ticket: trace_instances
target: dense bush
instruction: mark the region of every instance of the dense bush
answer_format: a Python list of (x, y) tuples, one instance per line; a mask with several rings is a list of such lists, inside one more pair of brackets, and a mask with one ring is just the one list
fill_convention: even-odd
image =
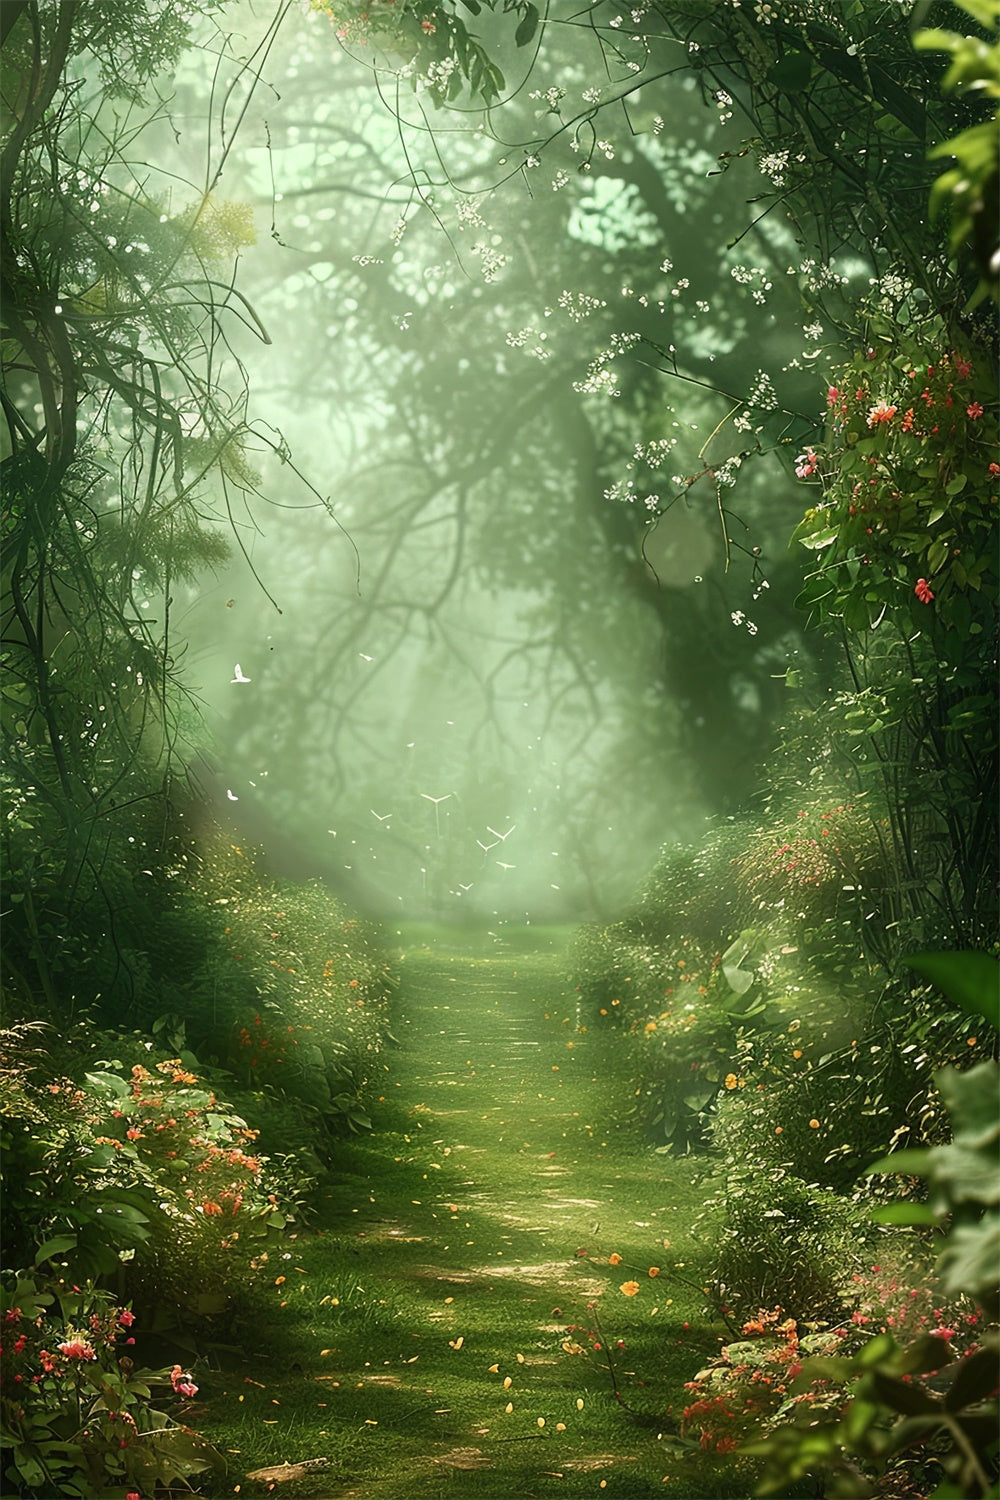
[(253, 1261), (267, 1242), (281, 1234), (294, 1215), (295, 1182), (256, 1151), (256, 1132), (177, 1058), (116, 1068), (108, 1063), (73, 1079), (57, 1075), (36, 1042), (33, 1055), (26, 1058), (23, 1033), (6, 1033), (0, 1087), (4, 1148), (4, 1193), (10, 1230), (5, 1242), (5, 1265), (11, 1270), (59, 1267), (71, 1282), (104, 1279), (168, 1318), (183, 1313), (204, 1317), (221, 1312), (253, 1283)]
[(117, 1494), (171, 1490), (210, 1468), (224, 1468), (222, 1456), (167, 1410), (198, 1391), (182, 1366), (152, 1371), (137, 1365), (126, 1349), (135, 1352), (137, 1320), (131, 1309), (89, 1285), (81, 1289), (62, 1279), (48, 1287), (25, 1275), (0, 1296), (2, 1319), (0, 1435), (6, 1493), (92, 1497), (107, 1495), (113, 1485)]

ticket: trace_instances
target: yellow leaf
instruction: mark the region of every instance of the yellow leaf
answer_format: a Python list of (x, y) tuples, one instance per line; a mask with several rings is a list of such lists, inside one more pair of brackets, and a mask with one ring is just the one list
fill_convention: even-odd
[(513, 1403), (509, 1401), (505, 1407), (505, 1413), (509, 1414), (513, 1412)]
[(464, 1342), (464, 1336), (459, 1336), (458, 1340), (449, 1341), (449, 1346), (456, 1350), (460, 1350)]
[(504, 1389), (509, 1389), (512, 1384), (512, 1378), (508, 1376), (504, 1378), (503, 1385)]
[(499, 1364), (494, 1364), (489, 1367), (489, 1373), (499, 1373)]

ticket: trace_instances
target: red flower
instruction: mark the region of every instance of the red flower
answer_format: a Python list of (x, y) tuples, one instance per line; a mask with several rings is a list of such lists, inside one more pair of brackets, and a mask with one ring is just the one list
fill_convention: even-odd
[(984, 407), (977, 401), (973, 401), (967, 406), (966, 411), (967, 416), (972, 420), (976, 420), (984, 414)]
[(935, 596), (925, 578), (921, 578), (917, 580), (914, 588), (914, 592), (920, 602), (926, 604), (932, 602)]
[(67, 1359), (86, 1360), (91, 1360), (96, 1358), (95, 1350), (84, 1340), (79, 1338), (62, 1343), (57, 1346), (59, 1350)]

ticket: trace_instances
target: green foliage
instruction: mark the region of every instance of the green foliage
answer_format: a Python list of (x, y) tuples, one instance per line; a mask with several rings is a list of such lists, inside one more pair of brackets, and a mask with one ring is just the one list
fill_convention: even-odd
[(123, 1279), (145, 1303), (202, 1317), (221, 1312), (253, 1279), (253, 1260), (290, 1223), (293, 1209), (278, 1199), (283, 1190), (278, 1176), (253, 1149), (255, 1132), (176, 1058), (159, 1062), (151, 1070), (137, 1062), (128, 1074), (109, 1062), (75, 1080), (54, 1076), (43, 1053), (25, 1056), (24, 1033), (8, 1033), (2, 1073), (2, 1109), (5, 1152), (4, 1195), (15, 1231), (5, 1246), (8, 1262), (61, 1267), (69, 1281), (102, 1278)]
[(162, 1408), (164, 1397), (188, 1396), (198, 1390), (180, 1366), (156, 1371), (138, 1367), (124, 1349), (135, 1344), (135, 1316), (104, 1291), (21, 1275), (0, 1296), (3, 1332), (0, 1434), (6, 1494), (74, 1496), (86, 1500), (129, 1491), (150, 1494), (162, 1488), (171, 1492), (210, 1470), (226, 1467), (219, 1452)]
[(761, 1308), (777, 1308), (797, 1321), (838, 1323), (848, 1297), (852, 1276), (861, 1270), (869, 1253), (863, 1208), (857, 1203), (774, 1167), (767, 1176), (750, 1166), (727, 1171), (722, 1192), (706, 1201), (706, 1214), (722, 1216), (708, 1260), (707, 1283), (714, 1303), (730, 1318), (742, 1323)]
[(842, 621), (848, 632), (863, 634), (887, 618), (912, 639), (915, 633), (929, 637), (935, 650), (961, 660), (968, 639), (988, 631), (996, 594), (997, 573), (993, 544), (997, 505), (996, 426), (988, 411), (993, 406), (994, 382), (986, 360), (951, 347), (944, 329), (934, 320), (903, 330), (884, 323), (871, 328), (872, 346), (837, 373), (829, 390), (830, 425), (827, 449), (808, 460), (823, 480), (823, 502), (809, 510), (795, 535), (799, 542), (816, 554), (818, 565), (808, 578), (799, 602), (817, 621)]
[[(383, 64), (408, 79), (415, 90), (425, 90), (436, 103), (454, 103), (468, 92), (487, 106), (497, 104), (506, 87), (504, 74), (489, 50), (467, 24), (464, 16), (432, 0), (404, 0), (390, 7), (372, 7), (355, 0), (311, 0), (314, 8), (327, 14), (337, 28), (337, 40), (348, 45), (373, 46)], [(540, 24), (540, 10), (529, 0), (460, 0), (464, 10), (477, 17), (482, 10), (519, 17), (512, 37), (516, 50), (531, 44)]]
[[(971, 1296), (993, 1323), (973, 1348), (956, 1360), (948, 1337), (920, 1337), (903, 1345), (885, 1330), (850, 1358), (826, 1358), (806, 1363), (801, 1379), (822, 1378), (842, 1387), (849, 1396), (841, 1414), (831, 1423), (786, 1426), (750, 1449), (770, 1456), (770, 1475), (760, 1493), (775, 1493), (785, 1482), (824, 1467), (833, 1471), (832, 1495), (873, 1494), (852, 1454), (870, 1471), (880, 1472), (903, 1450), (928, 1451), (948, 1476), (936, 1494), (977, 1497), (992, 1493), (996, 1478), (997, 1416), (996, 1365), (1000, 1342), (994, 1323), (1000, 1311), (997, 1250), (1000, 1243), (996, 1149), (1000, 1134), (996, 1105), (1000, 1083), (1000, 1068), (994, 1060), (963, 1072), (949, 1067), (935, 1076), (954, 1126), (952, 1142), (926, 1151), (902, 1151), (874, 1164), (870, 1171), (926, 1177), (930, 1186), (929, 1217), (937, 1222), (950, 1212), (953, 1221), (939, 1258), (945, 1294)], [(982, 1014), (996, 1005), (997, 970), (961, 955), (939, 956), (932, 964), (949, 988), (973, 990), (966, 1002)], [(899, 1212), (881, 1214), (895, 1222), (927, 1222), (928, 1214), (902, 1203)], [(944, 1370), (934, 1389), (914, 1383), (913, 1377)]]
[[(931, 195), (932, 217), (947, 207), (951, 210), (950, 248), (953, 255), (970, 248), (982, 278), (972, 301), (976, 302), (986, 295), (1000, 296), (1000, 239), (997, 228), (1000, 196), (1000, 132), (996, 113), (991, 120), (974, 125), (932, 148), (930, 159), (955, 158), (956, 165), (943, 171), (934, 183)], [(982, 38), (939, 28), (926, 28), (915, 33), (914, 44), (917, 49), (948, 52), (951, 59), (941, 85), (943, 91), (995, 99), (1000, 96), (1000, 40), (985, 42)], [(998, 0), (956, 0), (957, 5), (975, 22), (996, 37), (1000, 16)]]

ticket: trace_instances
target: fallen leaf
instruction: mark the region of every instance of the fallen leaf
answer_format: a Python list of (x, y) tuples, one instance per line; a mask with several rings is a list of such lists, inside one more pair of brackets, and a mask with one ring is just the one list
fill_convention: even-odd
[(457, 1351), (462, 1348), (464, 1341), (464, 1336), (459, 1336), (457, 1340), (449, 1341), (449, 1346)]
[(489, 1373), (499, 1373), (499, 1364), (494, 1364), (489, 1367)]

